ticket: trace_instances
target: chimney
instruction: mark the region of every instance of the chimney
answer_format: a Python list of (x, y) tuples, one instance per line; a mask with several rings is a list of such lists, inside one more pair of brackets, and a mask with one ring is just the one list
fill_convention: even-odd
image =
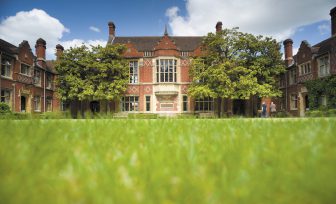
[(59, 60), (61, 55), (63, 54), (64, 48), (62, 45), (58, 44), (56, 46), (56, 60)]
[(109, 28), (109, 35), (112, 36), (110, 35), (115, 36), (115, 25), (111, 20), (108, 24)]
[(293, 44), (293, 40), (291, 39), (287, 39), (283, 42), (284, 46), (285, 58), (285, 62), (287, 67), (292, 64), (293, 60), (293, 50), (292, 46)]
[(36, 42), (35, 49), (36, 47), (36, 54), (37, 60), (40, 60), (45, 61), (46, 45), (46, 41), (41, 38), (39, 38)]
[(334, 8), (330, 10), (331, 22), (331, 32), (332, 36), (336, 35), (336, 7), (334, 7)]
[(223, 31), (222, 30), (222, 22), (220, 21), (218, 21), (215, 27), (216, 29), (216, 33)]

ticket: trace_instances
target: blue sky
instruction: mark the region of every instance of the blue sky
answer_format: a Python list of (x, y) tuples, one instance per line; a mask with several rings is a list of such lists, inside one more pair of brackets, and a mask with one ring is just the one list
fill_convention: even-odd
[(107, 22), (111, 20), (117, 25), (116, 34), (120, 36), (153, 36), (162, 35), (166, 24), (171, 35), (204, 35), (208, 32), (213, 32), (217, 21), (222, 21), (224, 27), (239, 27), (243, 31), (256, 34), (271, 35), (280, 41), (291, 37), (294, 41), (294, 49), (298, 48), (302, 40), (307, 40), (313, 45), (330, 36), (330, 21), (329, 10), (336, 6), (336, 0), (284, 0), (280, 1), (276, 0), (181, 0), (109, 0), (82, 1), (76, 0), (0, 0), (0, 38), (17, 45), (23, 40), (29, 40), (32, 49), (37, 38), (42, 37), (48, 42), (48, 57), (53, 58), (54, 46), (59, 43), (67, 47), (83, 43), (90, 44), (103, 44), (107, 42), (108, 32)]

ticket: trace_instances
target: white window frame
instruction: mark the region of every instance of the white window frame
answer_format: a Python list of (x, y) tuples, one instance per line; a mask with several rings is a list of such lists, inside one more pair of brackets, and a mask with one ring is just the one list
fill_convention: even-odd
[[(189, 106), (188, 95), (182, 95), (182, 104), (181, 109), (182, 107), (182, 112), (188, 112), (189, 111), (188, 104)], [(186, 107), (186, 110), (184, 110), (184, 107)], [(186, 100), (184, 100), (185, 98), (186, 96)]]
[[(151, 103), (152, 99), (151, 95), (144, 95), (144, 103), (145, 101), (144, 106), (144, 111), (147, 112), (151, 112), (152, 108), (152, 107)], [(147, 110), (147, 103), (149, 106), (149, 110)], [(149, 97), (149, 101), (147, 101), (147, 97)]]
[(304, 63), (300, 65), (299, 66), (299, 76), (310, 74), (312, 70), (311, 69), (311, 62), (307, 62), (305, 63)]
[(157, 58), (156, 61), (155, 65), (156, 67), (156, 82), (159, 83), (176, 83), (177, 81), (177, 73), (178, 63), (177, 59), (173, 58)]
[(5, 103), (11, 107), (11, 90), (5, 89), (1, 89), (0, 92), (0, 102), (4, 102)]
[(152, 57), (153, 55), (153, 51), (144, 51), (144, 55), (142, 56), (147, 57)]
[[(11, 78), (12, 78), (12, 65), (9, 59), (3, 58), (1, 64), (0, 75), (4, 77)], [(4, 72), (3, 74), (3, 70), (4, 68)]]
[(34, 96), (33, 101), (34, 112), (41, 112), (41, 97), (39, 96)]
[[(23, 63), (21, 63), (20, 68), (20, 74), (26, 75), (27, 76), (31, 76), (31, 66), (27, 64)], [(27, 72), (23, 72), (23, 66), (26, 67), (27, 67)]]
[(209, 97), (205, 97), (207, 98), (200, 99), (196, 99), (195, 102), (195, 106), (194, 108), (196, 112), (213, 112), (214, 110), (214, 99)]
[(52, 98), (51, 97), (47, 97), (46, 100), (46, 112), (52, 112), (53, 108), (52, 107)]
[(138, 84), (139, 82), (139, 64), (137, 60), (131, 60), (129, 63), (129, 78), (130, 76), (129, 83), (132, 84)]
[(297, 72), (296, 74), (296, 69), (293, 69), (289, 70), (289, 85), (291, 85), (296, 84), (297, 80), (296, 77)]
[(330, 59), (329, 55), (325, 55), (323, 56), (318, 58), (318, 76), (321, 77), (329, 76), (330, 74)]
[[(121, 97), (121, 107), (120, 107), (122, 112), (138, 112), (139, 110), (139, 96), (137, 95), (129, 95)], [(127, 99), (129, 100), (126, 100)], [(132, 99), (134, 100), (131, 100)]]
[(50, 73), (46, 73), (46, 88), (48, 89), (52, 89), (52, 83), (53, 85), (52, 80), (52, 75)]
[[(34, 69), (34, 84), (38, 86), (41, 86), (41, 72), (42, 74), (41, 70), (37, 69)], [(38, 71), (39, 75), (38, 77), (36, 73), (37, 73)]]
[(297, 105), (298, 101), (298, 95), (296, 94), (290, 94), (290, 109), (293, 110), (297, 110), (298, 108), (298, 103)]

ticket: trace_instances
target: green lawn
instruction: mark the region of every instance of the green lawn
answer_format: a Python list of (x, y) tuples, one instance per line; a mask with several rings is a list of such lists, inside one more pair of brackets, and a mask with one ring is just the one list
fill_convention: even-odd
[(0, 120), (0, 204), (22, 203), (27, 204), (78, 203), (127, 203), (143, 203), (148, 204), (171, 203), (243, 203), (250, 204), (271, 203), (301, 204), (318, 203), (336, 203), (336, 118), (314, 119), (192, 119), (122, 120), (24, 120), (20, 121), (8, 120)]

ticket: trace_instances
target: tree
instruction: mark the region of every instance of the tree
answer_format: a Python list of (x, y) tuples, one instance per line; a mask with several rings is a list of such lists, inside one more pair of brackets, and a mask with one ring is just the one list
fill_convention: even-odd
[(251, 34), (239, 32), (237, 28), (223, 30), (216, 33), (210, 33), (203, 39), (202, 47), (204, 52), (203, 56), (194, 58), (191, 65), (190, 74), (192, 81), (188, 91), (189, 95), (195, 98), (202, 98), (209, 97), (216, 98), (218, 103), (218, 116), (221, 112), (220, 107), (223, 99), (248, 99), (252, 96), (256, 95), (260, 97), (265, 97), (280, 96), (281, 92), (276, 87), (276, 76), (285, 71), (284, 63), (281, 58), (280, 48), (280, 44), (273, 39), (268, 37), (259, 36), (255, 36)]
[[(89, 48), (84, 45), (80, 47), (71, 48), (68, 50), (64, 51), (56, 65), (56, 69), (59, 75), (57, 79), (57, 89), (61, 100), (80, 101), (82, 105), (82, 100), (114, 100), (119, 98), (126, 90), (129, 77), (127, 61), (122, 57), (122, 53), (125, 51), (125, 47), (121, 45), (107, 45), (106, 47), (98, 46)], [(81, 111), (83, 115), (83, 109), (81, 106)]]

